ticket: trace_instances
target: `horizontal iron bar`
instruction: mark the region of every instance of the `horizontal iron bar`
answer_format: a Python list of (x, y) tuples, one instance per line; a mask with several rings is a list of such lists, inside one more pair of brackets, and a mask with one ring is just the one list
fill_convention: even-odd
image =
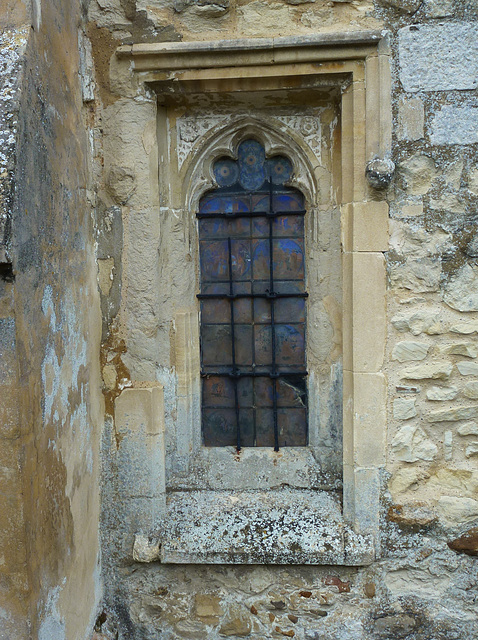
[(196, 217), (200, 219), (203, 218), (222, 218), (222, 217), (230, 219), (237, 218), (254, 218), (256, 217), (273, 218), (286, 215), (300, 215), (302, 216), (306, 214), (306, 210), (299, 210), (297, 211), (287, 211), (265, 212), (223, 212), (205, 213), (197, 212)]
[(308, 298), (308, 292), (296, 293), (284, 293), (268, 292), (266, 293), (255, 293), (225, 294), (197, 294), (197, 299), (227, 299), (231, 300), (249, 298), (273, 299), (284, 298)]
[(276, 379), (288, 376), (293, 376), (297, 377), (302, 376), (307, 376), (309, 372), (305, 371), (293, 372), (284, 372), (282, 371), (277, 373), (267, 372), (238, 372), (240, 371), (232, 372), (207, 372), (201, 371), (201, 377), (229, 377), (233, 378), (250, 377), (267, 377), (272, 379)]

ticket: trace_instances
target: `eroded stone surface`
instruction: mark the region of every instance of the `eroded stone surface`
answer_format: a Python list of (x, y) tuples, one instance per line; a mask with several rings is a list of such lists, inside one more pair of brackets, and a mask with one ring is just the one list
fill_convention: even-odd
[(437, 91), (457, 89), (475, 89), (478, 85), (478, 28), (473, 24), (456, 22), (439, 25), (421, 24), (403, 28), (399, 33), (400, 79), (406, 91)]

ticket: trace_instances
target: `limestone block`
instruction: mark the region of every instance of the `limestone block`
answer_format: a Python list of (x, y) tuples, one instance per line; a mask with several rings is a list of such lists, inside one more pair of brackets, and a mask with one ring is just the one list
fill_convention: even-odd
[(452, 400), (456, 397), (458, 393), (458, 389), (454, 386), (450, 387), (442, 387), (434, 386), (427, 390), (427, 399), (433, 401), (443, 401)]
[(16, 381), (16, 343), (15, 336), (16, 334), (14, 318), (0, 318), (0, 385), (7, 385)]
[(418, 98), (408, 98), (402, 97), (399, 103), (399, 117), (398, 138), (401, 140), (414, 141), (423, 138), (424, 134), (424, 106), (422, 100)]
[(414, 417), (418, 414), (415, 405), (415, 399), (398, 398), (393, 401), (393, 415), (395, 419), (402, 420), (406, 420)]
[(219, 635), (227, 637), (245, 637), (251, 635), (252, 627), (250, 617), (246, 617), (243, 609), (239, 607), (233, 607), (228, 613), (227, 617), (222, 623), (219, 630)]
[(466, 264), (444, 285), (443, 300), (452, 308), (462, 312), (467, 312), (478, 311), (478, 269), (470, 264)]
[(461, 425), (457, 430), (458, 435), (463, 436), (463, 437), (471, 435), (476, 436), (478, 436), (478, 423), (474, 422), (468, 422)]
[[(425, 333), (429, 335), (434, 335), (446, 332), (446, 327), (441, 319), (439, 314), (427, 309), (426, 311), (421, 311), (401, 313), (394, 316), (391, 321), (392, 324), (396, 330), (402, 332), (409, 331), (416, 336)], [(478, 332), (478, 323), (477, 330)]]
[(478, 195), (478, 166), (474, 166), (470, 171), (468, 177), (468, 190), (475, 195)]
[(465, 320), (456, 323), (450, 327), (450, 332), (459, 334), (468, 335), (478, 332), (478, 321), (472, 320)]
[(429, 479), (429, 474), (425, 471), (416, 467), (406, 467), (400, 469), (394, 473), (389, 483), (389, 488), (393, 498), (406, 491), (417, 489), (419, 484), (424, 480)]
[[(386, 387), (384, 374), (379, 373), (373, 374), (344, 372), (344, 398), (348, 390), (353, 399), (353, 407), (351, 406), (352, 431), (350, 441), (344, 434), (344, 457), (350, 464), (369, 467), (382, 465), (385, 460), (385, 427)], [(350, 382), (354, 387), (349, 390)]]
[(437, 170), (433, 159), (421, 153), (417, 153), (412, 156), (398, 165), (398, 177), (402, 180), (405, 190), (412, 195), (422, 195), (427, 193), (431, 186), (432, 181), (437, 175)]
[(450, 409), (442, 409), (433, 411), (428, 414), (427, 419), (428, 422), (442, 422), (474, 419), (478, 417), (478, 406), (469, 406), (465, 407), (458, 407)]
[(467, 446), (465, 452), (465, 456), (468, 458), (473, 456), (478, 455), (478, 442), (473, 442)]
[(200, 618), (207, 624), (217, 624), (219, 618), (223, 613), (219, 596), (212, 594), (196, 594), (195, 599), (195, 615)]
[(159, 539), (141, 534), (136, 534), (135, 536), (133, 550), (133, 560), (137, 562), (148, 563), (159, 560), (160, 556), (160, 543)]
[(349, 258), (349, 264), (353, 265), (352, 274), (344, 274), (344, 316), (348, 319), (344, 326), (344, 368), (366, 373), (377, 372), (382, 367), (385, 345), (385, 297), (386, 291), (384, 258), (382, 253), (364, 253), (345, 254), (345, 259)]
[(416, 501), (393, 506), (388, 511), (388, 519), (398, 524), (410, 527), (424, 527), (434, 522), (437, 518), (434, 512), (427, 503)]
[(290, 8), (277, 2), (269, 3), (254, 0), (236, 10), (239, 14), (241, 30), (244, 36), (262, 36), (266, 33), (273, 35), (278, 35), (282, 33), (285, 25), (290, 22)]
[(447, 190), (440, 194), (438, 198), (430, 198), (430, 208), (437, 210), (443, 210), (452, 213), (463, 213), (465, 209), (465, 202), (461, 195)]
[(375, 202), (354, 203), (350, 203), (344, 206), (342, 210), (342, 224), (343, 236), (342, 241), (345, 252), (356, 251), (376, 252), (388, 250), (388, 204), (385, 202)]
[(401, 362), (423, 360), (427, 355), (430, 347), (427, 343), (408, 341), (404, 341), (396, 344), (392, 352), (392, 359)]
[(414, 425), (406, 425), (400, 429), (394, 437), (391, 444), (396, 459), (405, 462), (415, 462), (419, 460), (432, 461), (436, 456), (438, 450), (436, 446), (428, 437), (426, 433), (421, 427)]
[(465, 361), (457, 362), (457, 367), (459, 371), (462, 375), (478, 375), (478, 364), (474, 362)]
[(393, 7), (404, 13), (413, 13), (417, 11), (421, 4), (422, 0), (384, 0), (384, 4), (389, 5), (387, 6)]
[(433, 145), (470, 144), (478, 142), (478, 107), (467, 105), (443, 105), (432, 120), (431, 127), (431, 141)]
[(478, 381), (471, 381), (466, 384), (463, 393), (467, 398), (472, 399), (478, 399)]
[(115, 425), (119, 440), (118, 459), (118, 471), (123, 495), (127, 497), (157, 497), (164, 496), (165, 492), (164, 412), (163, 403), (163, 390), (160, 386), (147, 388), (126, 388), (115, 401)]
[(425, 0), (425, 11), (427, 16), (433, 18), (438, 18), (452, 16), (454, 12), (454, 4), (453, 0)]
[[(399, 40), (400, 79), (405, 90), (410, 92), (421, 91), (435, 91), (459, 89), (475, 89), (478, 85), (478, 26), (474, 23), (454, 22), (437, 25), (427, 24), (408, 26), (399, 30)], [(463, 126), (458, 120), (457, 125)]]
[(453, 451), (453, 434), (451, 430), (448, 430), (444, 432), (443, 446), (444, 458), (446, 461), (450, 461), (452, 459)]
[(450, 376), (453, 369), (453, 365), (449, 363), (428, 363), (406, 368), (401, 371), (400, 376), (403, 379), (421, 380), (422, 379), (436, 379), (447, 380)]
[(454, 523), (463, 523), (471, 521), (477, 517), (478, 517), (478, 501), (470, 498), (450, 496), (441, 496), (438, 500), (437, 505), (440, 515), (447, 520)]
[(401, 213), (402, 217), (413, 217), (422, 216), (424, 212), (423, 205), (422, 203), (418, 204), (413, 204), (403, 205), (401, 209)]
[(445, 354), (465, 356), (471, 358), (476, 358), (478, 355), (478, 344), (473, 342), (461, 342), (450, 344), (440, 345), (438, 349), (439, 353)]

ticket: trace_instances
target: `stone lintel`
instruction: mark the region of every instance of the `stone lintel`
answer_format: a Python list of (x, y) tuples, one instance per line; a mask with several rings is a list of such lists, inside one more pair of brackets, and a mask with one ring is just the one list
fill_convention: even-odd
[(233, 40), (177, 43), (142, 43), (121, 46), (117, 50), (117, 56), (123, 58), (132, 58), (136, 72), (166, 69), (172, 70), (229, 66), (253, 66), (259, 64), (270, 64), (343, 59), (363, 59), (377, 50), (377, 46), (384, 35), (381, 31), (358, 31), (353, 32), (322, 34), (307, 36), (268, 38), (249, 38)]

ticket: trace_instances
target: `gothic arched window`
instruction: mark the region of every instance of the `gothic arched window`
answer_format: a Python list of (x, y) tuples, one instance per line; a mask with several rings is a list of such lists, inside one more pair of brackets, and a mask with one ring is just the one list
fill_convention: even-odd
[(228, 157), (219, 158), (212, 167), (218, 187), (201, 198), (199, 209), (200, 276), (201, 326), (202, 428), (204, 446), (266, 447), (305, 446), (308, 438), (307, 425), (306, 354), (305, 350), (306, 306), (304, 244), (304, 197), (297, 189), (287, 186), (292, 174), (292, 162), (281, 154), (266, 159), (264, 147), (253, 138), (240, 142), (237, 151), (237, 161)]

